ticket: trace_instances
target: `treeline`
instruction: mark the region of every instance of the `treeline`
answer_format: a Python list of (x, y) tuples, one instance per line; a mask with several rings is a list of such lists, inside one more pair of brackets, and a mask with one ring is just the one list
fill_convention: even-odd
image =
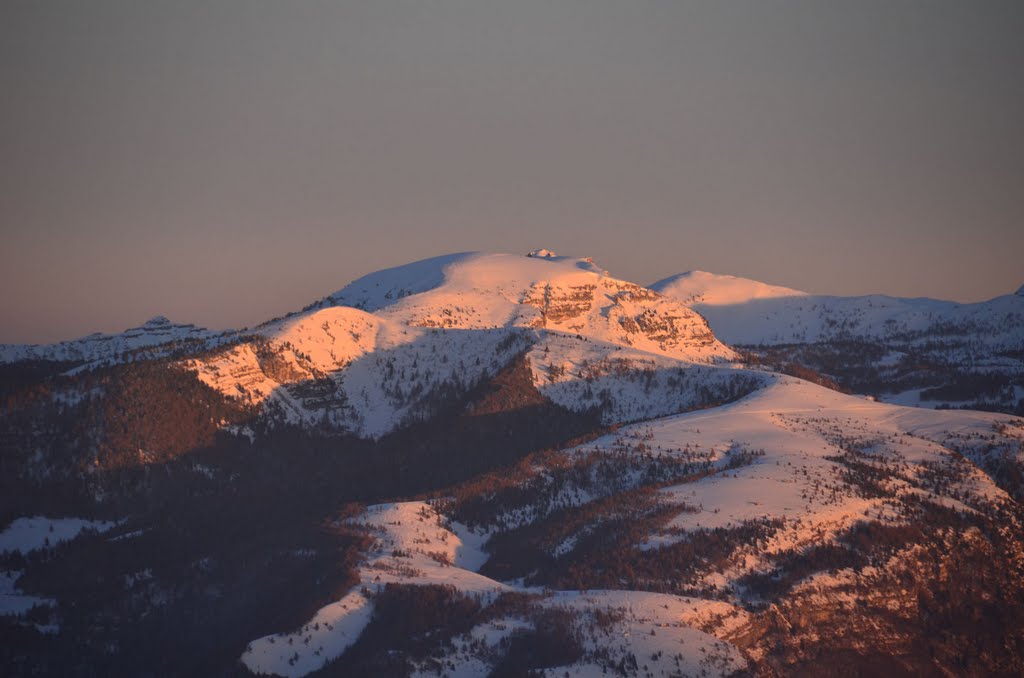
[[(1015, 387), (1024, 387), (1024, 364), (1012, 365), (1008, 359), (1016, 360), (1017, 352), (991, 352), (984, 347), (952, 346), (939, 342), (933, 345), (918, 343), (895, 344), (858, 339), (822, 342), (739, 347), (746, 362), (810, 381), (839, 391), (879, 396), (917, 389), (923, 401), (962, 403), (966, 408), (997, 411), (1024, 416), (1024, 399), (1017, 398)], [(997, 367), (987, 367), (997, 359), (1002, 364)]]
[[(761, 669), (781, 675), (815, 673), (822, 667), (844, 662), (883, 674), (1020, 675), (1024, 670), (1024, 574), (1019, 555), (1024, 547), (1019, 529), (1006, 527), (1022, 525), (1021, 506), (1012, 502), (984, 512), (962, 512), (929, 502), (910, 502), (904, 524), (861, 521), (839, 536), (837, 544), (776, 553), (774, 570), (745, 576), (740, 583), (755, 600), (764, 600), (754, 608), (763, 610), (753, 619), (754, 634), (737, 640), (764, 653)], [(842, 568), (855, 573), (829, 595), (812, 585), (797, 592), (793, 588), (815, 574), (833, 574)], [(865, 636), (872, 639), (870, 647), (862, 647)]]
[(328, 678), (354, 676), (393, 676), (408, 675), (416, 668), (444, 675), (457, 668), (446, 658), (456, 652), (455, 639), (479, 625), (514, 620), (524, 625), (491, 647), (484, 638), (459, 639), (469, 643), (472, 655), (491, 665), (491, 675), (509, 678), (536, 674), (544, 669), (568, 665), (582, 658), (586, 651), (580, 627), (581, 616), (571, 611), (539, 605), (537, 597), (519, 593), (504, 593), (485, 605), (479, 596), (461, 593), (451, 586), (435, 585), (406, 585), (390, 583), (373, 596), (374, 610), (370, 621), (357, 640), (343, 655), (312, 674), (310, 678)]

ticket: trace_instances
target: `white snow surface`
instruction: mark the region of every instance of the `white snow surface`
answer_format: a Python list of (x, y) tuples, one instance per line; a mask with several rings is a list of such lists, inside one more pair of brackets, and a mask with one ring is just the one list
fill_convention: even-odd
[(269, 635), (251, 642), (241, 658), (242, 663), (254, 674), (268, 674), (296, 678), (320, 669), (328, 662), (340, 656), (355, 641), (372, 616), (372, 604), (361, 592), (353, 591), (337, 601), (320, 609), (308, 623), (294, 632)]
[(116, 526), (117, 522), (103, 521), (93, 521), (77, 518), (63, 518), (53, 519), (38, 516), (18, 518), (12, 521), (0, 535), (0, 552), (15, 551), (25, 554), (35, 550), (56, 546), (60, 542), (72, 540), (84, 530), (90, 530), (102, 533)]
[(451, 293), (483, 292), (487, 294), (494, 290), (511, 296), (510, 301), (516, 303), (524, 291), (538, 284), (557, 280), (565, 284), (575, 281), (591, 280), (606, 273), (589, 260), (556, 255), (546, 250), (538, 250), (545, 255), (525, 256), (509, 254), (471, 252), (443, 255), (375, 272), (356, 280), (325, 299), (324, 304), (353, 306), (371, 312), (396, 304), (407, 297), (442, 288)]

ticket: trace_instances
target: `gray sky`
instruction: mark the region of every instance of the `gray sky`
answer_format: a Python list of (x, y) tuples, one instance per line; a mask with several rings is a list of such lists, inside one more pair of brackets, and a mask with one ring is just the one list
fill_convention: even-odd
[(1024, 276), (1024, 3), (979, 1), (725, 2), (566, 0), (363, 0), (359, 2), (48, 2), (5, 0), (0, 6), (0, 342), (49, 341), (132, 326), (157, 313), (214, 327), (242, 326), (301, 307), (369, 271), (446, 252), (476, 249), (518, 252), (540, 247), (594, 258), (614, 274), (643, 284), (694, 267), (825, 293), (874, 293), (979, 300), (1016, 290)]

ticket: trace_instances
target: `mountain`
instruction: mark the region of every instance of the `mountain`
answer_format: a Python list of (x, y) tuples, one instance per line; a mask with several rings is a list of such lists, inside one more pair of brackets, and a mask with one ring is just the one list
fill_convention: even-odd
[[(667, 372), (680, 371), (719, 390), (743, 375), (732, 369), (714, 369), (734, 362), (738, 356), (715, 338), (702, 318), (687, 307), (635, 284), (613, 278), (588, 260), (565, 257), (466, 253), (430, 259), (367, 275), (301, 312), (256, 328), (252, 336), (214, 354), (184, 363), (207, 385), (236, 400), (272, 411), (274, 420), (327, 424), (361, 435), (378, 437), (407, 422), (429, 418), (449, 395), (463, 392), (498, 372), (523, 350), (540, 392), (561, 405), (577, 411), (605, 405), (610, 423), (675, 412), (696, 404), (697, 391), (678, 389)], [(649, 371), (644, 388), (664, 390), (664, 399), (641, 401), (616, 373), (639, 372), (641, 367)]]
[(708, 322), (718, 338), (753, 355), (775, 369), (795, 364), (826, 374), (851, 391), (871, 394), (894, 403), (940, 407), (970, 407), (1024, 413), (1024, 298), (1019, 293), (970, 304), (919, 298), (910, 299), (877, 295), (846, 297), (777, 292), (777, 288), (726, 276), (685, 274), (651, 285), (658, 292), (693, 306)]
[(23, 351), (0, 374), (0, 662), (4, 675), (214, 676), (833, 675), (839, 666), (853, 674), (1020, 675), (1024, 667), (1024, 418), (1003, 412), (927, 409), (880, 402), (874, 396), (922, 382), (957, 388), (967, 379), (1014, 380), (1021, 353), (1015, 296), (971, 306), (924, 300), (821, 297), (746, 280), (691, 271), (648, 288), (614, 277), (592, 261), (538, 249), (526, 256), (460, 252), (366, 275), (294, 313), (246, 330), (219, 334), (161, 321), (118, 335)]
[(772, 285), (741, 277), (716, 274), (698, 270), (681, 273), (661, 280), (648, 287), (664, 295), (690, 305), (729, 305), (745, 303), (755, 299), (764, 299), (784, 297), (807, 296), (806, 292), (784, 287)]
[(79, 363), (104, 362), (122, 362), (142, 356), (147, 357), (156, 355), (154, 349), (163, 349), (163, 353), (169, 353), (174, 350), (201, 345), (221, 334), (189, 324), (177, 324), (162, 316), (155, 316), (141, 325), (116, 334), (95, 333), (78, 339), (48, 345), (0, 344), (0, 364), (31, 360)]

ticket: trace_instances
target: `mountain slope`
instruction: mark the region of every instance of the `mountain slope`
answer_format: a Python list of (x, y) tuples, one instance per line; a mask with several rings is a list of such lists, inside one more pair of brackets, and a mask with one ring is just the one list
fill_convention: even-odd
[[(931, 568), (989, 560), (973, 574), (987, 585), (1023, 593), (1024, 556), (1020, 507), (960, 455), (973, 453), (949, 442), (977, 437), (1018, 445), (1024, 437), (1024, 420), (1003, 415), (940, 412), (890, 406), (840, 394), (794, 379), (781, 378), (734, 405), (637, 424), (582, 446), (543, 456), (456, 488), (449, 499), (372, 506), (343, 524), (374, 539), (360, 572), (360, 583), (335, 605), (323, 608), (304, 626), (252, 641), (241, 659), (252, 670), (300, 677), (323, 665), (357, 673), (368, 669), (367, 658), (387, 648), (397, 663), (424, 675), (500, 673), (519, 646), (501, 639), (527, 639), (537, 632), (562, 638), (561, 652), (547, 660), (559, 675), (596, 675), (612, 669), (620, 675), (728, 675), (738, 670), (785, 674), (852, 654), (854, 665), (881, 661), (887, 672), (966, 670), (984, 672), (1023, 666), (1011, 646), (1024, 630), (1010, 597), (987, 612), (982, 640), (974, 636), (971, 625), (950, 625), (945, 636), (932, 633), (931, 614), (969, 614), (985, 605), (983, 592), (961, 591), (961, 581), (931, 576)], [(464, 619), (432, 629), (442, 640), (424, 648), (396, 638), (380, 645), (375, 624), (398, 623), (385, 612), (400, 591), (407, 602), (429, 595), (436, 612), (455, 605)]]

